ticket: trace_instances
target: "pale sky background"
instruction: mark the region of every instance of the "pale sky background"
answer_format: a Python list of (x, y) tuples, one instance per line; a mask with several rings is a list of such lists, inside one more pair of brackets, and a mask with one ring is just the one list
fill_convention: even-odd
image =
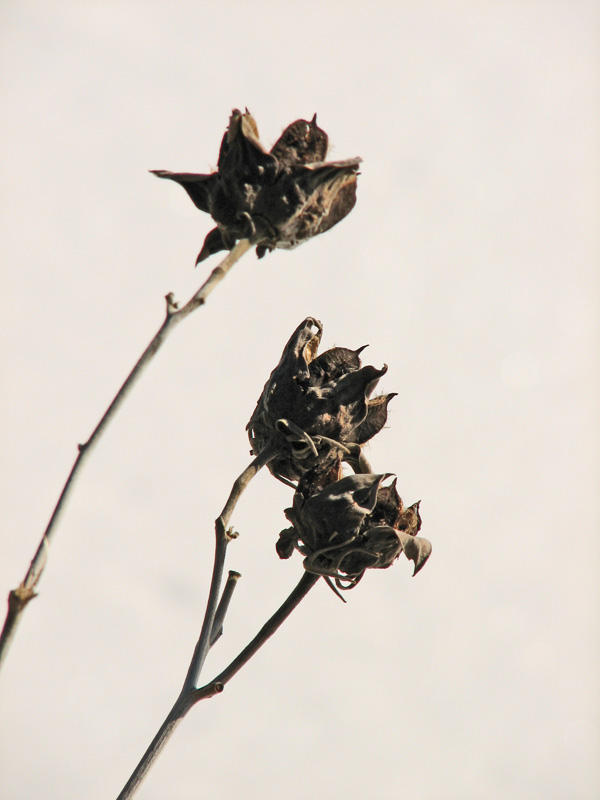
[[(2, 7), (3, 367), (3, 456), (0, 590), (4, 596), (23, 576), (77, 451), (162, 319), (166, 291), (187, 300), (219, 259), (192, 268), (211, 220), (196, 210), (181, 188), (148, 175), (151, 167), (202, 172), (214, 167), (230, 110), (249, 106), (269, 147), (288, 122), (317, 112), (337, 158), (363, 156), (356, 210), (333, 230), (293, 251), (245, 257), (202, 308), (175, 330), (87, 464), (59, 528), (37, 599), (26, 612), (1, 677), (0, 797), (12, 800), (116, 797), (178, 693), (200, 625), (212, 562), (213, 524), (233, 481), (250, 460), (244, 427), (290, 333), (307, 314), (324, 321), (323, 347), (369, 345), (367, 363), (390, 365), (380, 390), (396, 392), (387, 426), (368, 449), (375, 470), (394, 472), (404, 501), (422, 500), (423, 534), (433, 542), (432, 560), (414, 581), (407, 560), (368, 575), (343, 605), (320, 584), (275, 637), (219, 696), (192, 709), (143, 785), (139, 800), (203, 798), (374, 800), (592, 800), (600, 795), (598, 344), (599, 278), (599, 8), (596, 2), (231, 2), (83, 2), (4, 0)], [(264, 472), (253, 483), (232, 519), (242, 537), (229, 548), (227, 566), (242, 573), (221, 640), (206, 662), (206, 680), (227, 664), (289, 592), (301, 573), (300, 558), (281, 563), (273, 547), (293, 493)]]

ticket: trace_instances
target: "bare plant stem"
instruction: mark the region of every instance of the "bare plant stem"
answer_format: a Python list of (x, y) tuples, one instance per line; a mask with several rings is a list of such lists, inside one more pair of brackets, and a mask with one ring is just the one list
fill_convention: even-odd
[(222, 627), (226, 600), (225, 593), (219, 605), (222, 609), (216, 624), (217, 604), (222, 576), (227, 545), (237, 534), (227, 527), (234, 509), (242, 493), (250, 481), (256, 474), (276, 453), (265, 449), (261, 455), (257, 456), (235, 481), (225, 506), (215, 522), (216, 545), (213, 571), (205, 615), (199, 638), (195, 648), (182, 689), (181, 695), (185, 695), (195, 687), (200, 673), (209, 650), (218, 637), (218, 630)]
[(233, 677), (255, 654), (276, 631), (321, 577), (312, 573), (304, 572), (299, 582), (284, 602), (262, 627), (258, 633), (238, 655), (215, 679), (205, 686), (196, 690), (194, 697), (194, 703), (204, 698), (204, 692), (212, 687), (225, 686)]
[(116, 800), (127, 800), (132, 797), (178, 724), (192, 707), (199, 701), (220, 693), (231, 679), (253, 656), (277, 630), (320, 578), (316, 575), (305, 572), (292, 592), (251, 641), (225, 669), (211, 681), (202, 687), (196, 689), (185, 684), (173, 707), (162, 724), (147, 750)]
[[(250, 481), (265, 464), (276, 454), (266, 448), (260, 455), (256, 457), (234, 482), (225, 506), (215, 522), (215, 552), (212, 576), (202, 628), (180, 693), (171, 710), (127, 783), (119, 796), (124, 798), (130, 797), (141, 783), (150, 766), (159, 755), (178, 723), (196, 701), (192, 701), (199, 675), (210, 647), (215, 643), (221, 634), (224, 620), (234, 588), (240, 576), (237, 572), (230, 571), (227, 583), (219, 601), (219, 597), (227, 546), (237, 534), (227, 527), (238, 500)], [(206, 691), (206, 697), (222, 691), (222, 686), (213, 683)]]
[(35, 588), (40, 579), (46, 564), (48, 548), (58, 521), (81, 468), (85, 460), (125, 398), (131, 390), (144, 369), (159, 349), (172, 329), (196, 309), (205, 303), (207, 297), (224, 278), (235, 263), (252, 246), (250, 240), (242, 239), (212, 271), (209, 277), (183, 307), (179, 308), (171, 293), (166, 296), (166, 313), (164, 321), (137, 362), (86, 442), (78, 446), (79, 452), (65, 483), (35, 554), (24, 578), (17, 588), (10, 591), (8, 597), (8, 610), (0, 637), (0, 668), (7, 653), (23, 611), (31, 599), (36, 596)]

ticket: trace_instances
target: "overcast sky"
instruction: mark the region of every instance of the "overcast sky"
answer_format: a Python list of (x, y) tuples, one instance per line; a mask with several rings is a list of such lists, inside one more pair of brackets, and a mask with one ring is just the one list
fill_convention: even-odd
[[(219, 259), (193, 266), (210, 223), (179, 187), (150, 176), (150, 168), (204, 172), (213, 168), (232, 107), (250, 108), (269, 147), (289, 121), (317, 113), (335, 158), (363, 156), (356, 209), (336, 228), (293, 251), (245, 257), (202, 307), (174, 332), (114, 421), (81, 475), (54, 541), (36, 601), (25, 612), (0, 682), (0, 797), (13, 800), (116, 797), (179, 691), (199, 629), (212, 561), (213, 521), (250, 456), (244, 427), (291, 331), (309, 314), (324, 323), (323, 347), (368, 345), (365, 363), (390, 366), (380, 390), (395, 393), (388, 423), (367, 450), (374, 470), (395, 473), (404, 501), (422, 500), (423, 533), (433, 544), (433, 557), (414, 580), (407, 560), (367, 576), (342, 605), (321, 581), (273, 640), (217, 697), (193, 708), (144, 782), (140, 800), (199, 798), (486, 800), (592, 800), (600, 795), (599, 530), (599, 11), (595, 2), (356, 2), (290, 3), (4, 0), (2, 7), (3, 370), (0, 592), (5, 593), (23, 577), (73, 460), (114, 393), (162, 320), (166, 292), (186, 300)], [(232, 518), (241, 536), (229, 549), (227, 566), (242, 573), (221, 640), (205, 664), (207, 681), (241, 649), (299, 579), (301, 560), (279, 561), (273, 548), (293, 493), (264, 471), (251, 485)]]

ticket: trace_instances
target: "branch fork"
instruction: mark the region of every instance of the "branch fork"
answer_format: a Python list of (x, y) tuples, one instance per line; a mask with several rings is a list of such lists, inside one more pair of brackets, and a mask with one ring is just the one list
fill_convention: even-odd
[(181, 691), (169, 713), (116, 800), (126, 800), (133, 795), (181, 720), (196, 703), (222, 692), (226, 684), (252, 657), (275, 632), (318, 580), (319, 576), (304, 572), (295, 589), (250, 642), (227, 667), (212, 680), (202, 686), (197, 685), (208, 652), (222, 634), (224, 621), (234, 589), (241, 573), (229, 570), (228, 578), (218, 601), (227, 546), (238, 535), (228, 524), (240, 496), (258, 470), (274, 457), (274, 453), (266, 452), (255, 458), (235, 481), (225, 506), (215, 523), (215, 553), (213, 570), (205, 614), (199, 638), (193, 653)]

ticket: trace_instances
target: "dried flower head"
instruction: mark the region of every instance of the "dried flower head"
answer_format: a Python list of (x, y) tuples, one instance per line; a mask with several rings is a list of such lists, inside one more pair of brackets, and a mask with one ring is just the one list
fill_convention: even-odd
[(253, 453), (258, 455), (268, 448), (277, 453), (269, 463), (270, 472), (285, 482), (297, 480), (311, 471), (319, 473), (317, 484), (324, 485), (340, 478), (340, 463), (345, 460), (358, 471), (369, 472), (360, 447), (382, 429), (387, 419), (387, 406), (394, 393), (371, 397), (379, 379), (386, 373), (388, 367), (361, 366), (360, 354), (364, 347), (354, 350), (336, 347), (317, 355), (323, 329), (322, 324), (314, 318), (308, 316), (296, 329), (285, 347), (279, 363), (270, 375), (247, 427)]
[(431, 553), (430, 541), (417, 536), (421, 526), (418, 502), (405, 509), (396, 489), (396, 480), (389, 486), (382, 486), (382, 482), (389, 474), (369, 474), (349, 475), (306, 498), (299, 490), (295, 493), (293, 506), (284, 512), (293, 526), (281, 532), (277, 546), (279, 556), (288, 559), (296, 548), (304, 555), (304, 567), (307, 571), (333, 579), (337, 587), (343, 589), (353, 588), (369, 568), (388, 568), (402, 552), (414, 563), (414, 575), (422, 568)]
[(350, 212), (356, 202), (356, 181), (360, 157), (339, 161), (325, 162), (328, 145), (327, 133), (317, 126), (315, 115), (311, 121), (297, 120), (287, 127), (269, 152), (261, 144), (256, 123), (250, 113), (234, 109), (220, 147), (217, 172), (209, 174), (177, 173), (164, 170), (152, 170), (155, 175), (175, 181), (185, 189), (197, 208), (211, 215), (218, 225), (206, 237), (196, 263), (221, 250), (232, 249), (238, 239), (248, 238), (255, 244), (258, 258), (276, 247), (291, 248), (332, 227)]

